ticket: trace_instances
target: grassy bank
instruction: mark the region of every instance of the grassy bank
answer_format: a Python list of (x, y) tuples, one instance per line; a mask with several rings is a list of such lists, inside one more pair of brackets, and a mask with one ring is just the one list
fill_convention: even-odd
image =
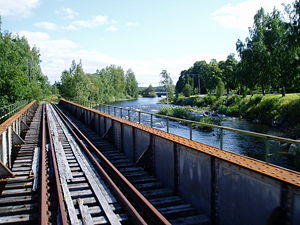
[(220, 113), (232, 116), (237, 116), (248, 119), (253, 120), (257, 122), (280, 127), (286, 131), (288, 131), (291, 136), (296, 137), (300, 137), (300, 94), (288, 94), (284, 97), (277, 95), (256, 95), (243, 97), (239, 95), (224, 96), (218, 99), (216, 96), (205, 96), (179, 97), (172, 103), (179, 105), (197, 106), (198, 107), (217, 111)]

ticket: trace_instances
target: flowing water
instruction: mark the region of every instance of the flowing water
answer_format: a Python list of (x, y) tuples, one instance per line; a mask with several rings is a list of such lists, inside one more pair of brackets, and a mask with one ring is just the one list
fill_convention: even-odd
[[(288, 151), (291, 145), (278, 142), (279, 141), (269, 141), (265, 139), (224, 130), (223, 137), (223, 149), (232, 152), (244, 155), (274, 164), (283, 167), (299, 171), (300, 169), (292, 155), (288, 154)], [(283, 136), (283, 133), (276, 128), (260, 124), (252, 123), (252, 122), (234, 117), (229, 117), (222, 115), (216, 117), (220, 120), (219, 125), (238, 129), (251, 131), (266, 134), (278, 136)], [(155, 98), (139, 98), (135, 100), (125, 101), (114, 103), (113, 105), (137, 110), (144, 112), (156, 113), (164, 104), (156, 104), (161, 98), (157, 97)], [(197, 129), (193, 129), (192, 134), (192, 140), (216, 147), (220, 148), (220, 129), (215, 129), (209, 132), (202, 131)], [(169, 132), (183, 137), (190, 138), (190, 128), (187, 126), (175, 121), (169, 121)], [(158, 117), (153, 117), (153, 126), (154, 128), (166, 131), (166, 120)], [(138, 113), (131, 112), (129, 115), (127, 110), (122, 110), (122, 116), (124, 119), (130, 117), (130, 120), (137, 121), (138, 119)], [(150, 126), (150, 115), (141, 114), (141, 123)], [(121, 111), (117, 109), (115, 113), (120, 117)]]

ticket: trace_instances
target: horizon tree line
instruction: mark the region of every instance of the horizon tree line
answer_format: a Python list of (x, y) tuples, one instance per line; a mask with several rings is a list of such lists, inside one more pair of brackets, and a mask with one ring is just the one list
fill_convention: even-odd
[(211, 93), (215, 91), (218, 84), (223, 83), (227, 93), (234, 90), (238, 93), (245, 94), (259, 91), (263, 94), (271, 90), (275, 90), (285, 96), (286, 92), (300, 92), (300, 2), (296, 0), (293, 4), (285, 5), (285, 11), (281, 12), (275, 9), (270, 13), (266, 13), (262, 7), (255, 15), (253, 25), (249, 30), (249, 35), (244, 42), (239, 39), (236, 43), (236, 48), (239, 59), (238, 61), (233, 53), (229, 54), (226, 60), (217, 62), (214, 58), (208, 63), (204, 60), (195, 62), (191, 68), (182, 71), (175, 87), (176, 94), (182, 93), (183, 95), (188, 96), (196, 93), (201, 94)]

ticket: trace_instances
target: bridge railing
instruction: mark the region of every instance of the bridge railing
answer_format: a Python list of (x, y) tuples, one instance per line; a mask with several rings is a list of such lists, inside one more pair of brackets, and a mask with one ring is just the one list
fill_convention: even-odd
[[(164, 119), (164, 125), (160, 127), (165, 127), (165, 131), (170, 134), (170, 121), (176, 121), (180, 123), (184, 124), (188, 127), (189, 131), (188, 135), (190, 140), (193, 140), (193, 134), (195, 130), (194, 125), (205, 127), (214, 128), (219, 130), (219, 143), (218, 148), (227, 151), (224, 148), (224, 132), (227, 131), (233, 132), (239, 134), (247, 135), (251, 137), (261, 138), (265, 144), (265, 153), (263, 161), (268, 163), (271, 156), (271, 146), (270, 141), (276, 141), (282, 143), (294, 144), (298, 148), (300, 149), (300, 140), (296, 140), (282, 137), (259, 133), (250, 131), (233, 128), (211, 124), (179, 118), (147, 112), (129, 108), (105, 104), (98, 104), (90, 102), (81, 102), (82, 105), (92, 108), (96, 108), (101, 111), (127, 120), (150, 126), (152, 129), (154, 126), (154, 118), (159, 118)], [(149, 117), (147, 119), (143, 118), (145, 115)]]
[[(122, 118), (118, 117), (121, 112), (121, 107), (103, 106), (106, 112), (110, 111), (112, 115), (100, 111), (86, 103), (90, 108), (61, 99), (59, 105), (80, 120), (97, 134), (101, 138), (107, 139), (121, 152), (128, 156), (129, 160), (137, 165), (143, 167), (157, 178), (164, 186), (177, 193), (188, 203), (193, 205), (200, 211), (212, 218), (212, 224), (242, 224), (246, 225), (259, 224), (266, 224), (270, 221), (276, 221), (278, 215), (290, 224), (298, 224), (300, 220), (300, 174), (296, 172), (265, 163), (248, 157), (189, 140), (185, 138), (140, 124), (128, 121), (128, 112), (122, 107)], [(140, 111), (142, 123), (142, 111), (134, 110), (135, 118), (133, 118), (133, 111), (130, 115), (130, 120), (135, 119), (138, 123), (138, 117)], [(154, 119), (155, 114), (151, 114)], [(116, 110), (116, 116), (113, 115)]]
[(19, 101), (12, 104), (2, 106), (1, 108), (0, 106), (0, 123), (6, 119), (10, 117), (15, 113), (25, 106), (28, 102), (27, 100), (21, 100), (23, 101)]
[(10, 110), (6, 113), (4, 119), (7, 115), (11, 115), (10, 117), (0, 124), (0, 179), (12, 176), (12, 172), (9, 170), (11, 169), (15, 152), (21, 145), (25, 143), (22, 136), (29, 128), (28, 126), (32, 119), (34, 115), (35, 110), (37, 107), (37, 101), (32, 101), (31, 103), (27, 104), (23, 102), (19, 102), (18, 104), (12, 104), (9, 108)]

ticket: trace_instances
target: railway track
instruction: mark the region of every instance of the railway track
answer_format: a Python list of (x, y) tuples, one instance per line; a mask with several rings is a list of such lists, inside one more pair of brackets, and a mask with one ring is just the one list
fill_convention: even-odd
[[(141, 193), (148, 203), (150, 203), (163, 217), (167, 219), (167, 223), (174, 224), (209, 224), (209, 219), (205, 216), (197, 212), (194, 207), (186, 203), (178, 196), (170, 190), (163, 187), (163, 185), (154, 177), (149, 175), (143, 168), (135, 166), (123, 153), (119, 151), (107, 141), (101, 138), (91, 130), (84, 125), (69, 114), (68, 117), (64, 115), (62, 111), (56, 107), (56, 110), (67, 120), (69, 120), (70, 127), (75, 130), (81, 137), (84, 141), (85, 138), (91, 142), (89, 147), (92, 152), (93, 156), (98, 162), (103, 163), (103, 161), (108, 160), (112, 165), (115, 168), (120, 172), (123, 177), (133, 185), (137, 192)], [(117, 180), (116, 176), (112, 172), (110, 175)], [(117, 181), (117, 182), (121, 188), (123, 186)], [(126, 195), (130, 198), (130, 192)], [(98, 149), (102, 152), (97, 151)]]
[[(51, 106), (49, 106), (47, 112), (49, 118), (50, 128), (53, 137), (57, 136), (62, 142), (62, 148), (65, 150), (71, 149), (76, 150), (71, 157), (75, 157), (78, 163), (78, 155), (81, 155), (81, 159), (85, 159), (86, 165), (89, 165), (94, 172), (88, 179), (95, 177), (101, 178), (102, 190), (95, 191), (94, 189), (90, 191), (94, 193), (100, 193), (104, 190), (107, 192), (104, 197), (109, 196), (110, 199), (106, 199), (108, 207), (111, 207), (111, 212), (105, 216), (123, 218), (118, 223), (139, 224), (170, 224), (158, 211), (155, 207), (146, 200), (141, 193), (137, 191), (119, 171), (115, 168), (112, 165), (108, 160), (103, 158), (101, 163), (95, 159), (94, 155), (90, 152), (89, 147), (91, 147), (91, 142), (83, 136), (79, 136), (72, 130), (77, 128), (65, 119), (64, 119), (61, 111), (57, 109), (54, 111)], [(78, 193), (78, 198), (83, 198), (87, 194), (92, 194), (85, 190)], [(65, 167), (65, 172), (60, 172), (60, 180), (62, 175), (71, 179), (71, 175), (66, 172), (68, 167)], [(63, 154), (55, 158), (60, 158), (63, 162), (57, 164), (63, 164), (64, 166), (69, 162), (65, 162)], [(118, 215), (117, 209), (124, 211), (128, 214), (122, 217), (123, 216)], [(70, 130), (70, 136), (67, 135), (67, 143), (64, 139), (61, 130), (60, 132), (61, 127), (65, 136)], [(68, 210), (69, 218), (74, 217), (74, 213), (72, 214), (70, 210)], [(74, 168), (73, 169), (78, 171), (78, 165), (73, 164)], [(59, 127), (53, 124), (55, 120), (61, 126)], [(114, 221), (107, 221), (111, 224), (117, 224), (116, 220)], [(102, 205), (105, 199), (103, 198), (98, 201)], [(108, 185), (111, 191), (106, 190)], [(111, 197), (111, 192), (114, 194), (115, 197)], [(84, 174), (86, 174), (87, 170), (83, 170)], [(72, 208), (72, 206), (67, 206), (67, 208)], [(71, 161), (71, 163), (76, 163), (75, 161)], [(115, 177), (114, 181), (111, 177)], [(59, 133), (55, 134), (56, 130)], [(111, 206), (114, 202), (114, 207)], [(76, 148), (76, 141), (78, 145)], [(76, 131), (80, 134), (79, 130)], [(103, 180), (106, 185), (103, 184)]]
[(124, 154), (118, 151), (107, 141), (98, 137), (95, 133), (54, 105), (40, 105), (37, 109), (25, 138), (25, 142), (16, 154), (12, 169), (15, 177), (1, 181), (0, 206), (0, 224), (111, 224), (209, 224), (208, 218), (198, 213), (191, 205), (184, 203), (182, 199), (170, 190), (163, 188), (162, 184), (154, 177), (145, 172), (143, 168), (134, 166)]
[(51, 154), (53, 169), (58, 184), (57, 187), (58, 192), (57, 195), (64, 196), (59, 201), (65, 200), (59, 204), (63, 206), (60, 213), (55, 213), (55, 215), (60, 214), (62, 224), (70, 222), (72, 224), (115, 224), (128, 223), (130, 219), (116, 200), (85, 155), (83, 153), (80, 147), (76, 142), (75, 138), (70, 134), (67, 128), (52, 107), (53, 106), (47, 106), (47, 118), (49, 134), (49, 139), (52, 153)]

